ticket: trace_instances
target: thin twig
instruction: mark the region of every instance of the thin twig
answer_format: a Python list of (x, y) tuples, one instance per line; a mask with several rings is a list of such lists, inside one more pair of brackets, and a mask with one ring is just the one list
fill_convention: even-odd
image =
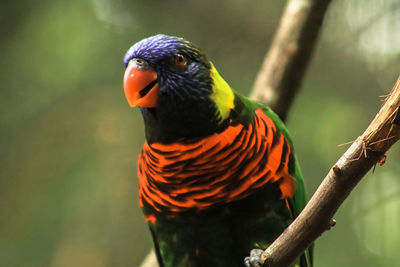
[(157, 267), (159, 266), (157, 260), (156, 255), (154, 249), (151, 249), (143, 260), (140, 266), (141, 267)]
[(400, 109), (400, 75), (397, 81), (389, 96), (370, 125), (360, 137), (356, 140), (331, 169), (304, 209), (294, 221), (265, 251), (266, 259), (263, 266), (274, 267), (288, 266), (292, 262), (316, 239), (326, 230), (336, 211), (361, 179), (382, 157), (385, 153), (394, 143), (400, 139), (400, 125), (393, 123), (399, 115)]

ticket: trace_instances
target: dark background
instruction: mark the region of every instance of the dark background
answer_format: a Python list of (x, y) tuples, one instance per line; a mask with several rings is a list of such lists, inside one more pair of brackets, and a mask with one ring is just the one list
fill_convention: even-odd
[[(137, 266), (151, 246), (150, 235), (138, 205), (137, 194), (136, 160), (144, 139), (143, 128), (140, 112), (129, 107), (123, 95), (122, 84), (123, 72), (122, 57), (127, 49), (142, 38), (159, 33), (181, 36), (198, 44), (206, 53), (232, 87), (244, 94), (248, 94), (280, 18), (285, 1), (238, 0), (202, 1), (130, 1), (126, 0), (16, 1), (0, 0), (0, 266)], [(289, 114), (288, 127), (293, 137), (310, 196), (331, 166), (347, 147), (338, 145), (356, 139), (366, 127), (380, 107), (382, 98), (392, 88), (400, 69), (400, 19), (399, 6), (396, 0), (336, 0), (331, 7), (301, 91)], [(395, 145), (388, 155), (387, 163), (366, 177), (347, 200), (336, 215), (337, 225), (317, 241), (315, 253), (316, 266), (397, 266), (400, 259), (400, 145)]]

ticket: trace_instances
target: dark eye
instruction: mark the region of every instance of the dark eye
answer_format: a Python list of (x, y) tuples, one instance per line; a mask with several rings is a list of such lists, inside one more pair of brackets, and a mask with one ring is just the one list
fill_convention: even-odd
[(174, 59), (176, 65), (179, 66), (185, 66), (187, 64), (187, 60), (186, 59), (183, 55), (179, 54), (177, 54)]

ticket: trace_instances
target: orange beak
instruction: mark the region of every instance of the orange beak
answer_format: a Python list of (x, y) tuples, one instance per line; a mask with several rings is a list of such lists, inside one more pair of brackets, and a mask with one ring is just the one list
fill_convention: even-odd
[(133, 62), (127, 66), (124, 76), (124, 92), (127, 100), (130, 106), (133, 107), (137, 106), (144, 107), (156, 107), (158, 99), (158, 91), (159, 87), (157, 77), (157, 73), (149, 67), (143, 67)]

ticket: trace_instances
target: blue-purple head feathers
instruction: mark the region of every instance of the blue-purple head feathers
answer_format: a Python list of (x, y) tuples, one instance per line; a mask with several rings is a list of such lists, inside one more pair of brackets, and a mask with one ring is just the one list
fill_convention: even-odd
[[(140, 58), (147, 62), (157, 75), (157, 82), (159, 86), (157, 105), (155, 108), (140, 108), (144, 118), (146, 126), (146, 137), (149, 142), (157, 141), (170, 142), (182, 138), (191, 138), (209, 134), (222, 125), (215, 101), (210, 97), (213, 92), (213, 87), (214, 81), (211, 75), (212, 64), (201, 50), (192, 43), (181, 38), (159, 34), (142, 40), (130, 47), (125, 56), (123, 62), (126, 68), (132, 58)], [(185, 61), (184, 65), (177, 64), (178, 54), (184, 57)]]
[[(210, 76), (211, 63), (207, 59), (203, 52), (196, 46), (192, 43), (182, 38), (161, 34), (146, 38), (138, 42), (128, 49), (123, 61), (126, 68), (132, 58), (140, 58), (146, 61), (157, 74), (157, 79), (160, 87), (159, 98), (159, 105), (166, 101), (173, 102), (177, 102), (176, 98), (184, 99), (184, 95), (191, 97), (202, 95), (206, 96), (211, 93), (212, 80)], [(184, 66), (177, 66), (174, 60), (179, 53), (185, 57), (186, 63)]]
[(154, 64), (167, 57), (175, 54), (182, 53), (182, 52), (187, 53), (189, 57), (199, 56), (205, 59), (205, 57), (203, 54), (196, 46), (182, 38), (162, 34), (158, 34), (144, 39), (138, 42), (129, 48), (124, 57), (123, 63), (126, 67), (132, 58), (140, 58), (144, 59), (150, 63), (150, 64)]

